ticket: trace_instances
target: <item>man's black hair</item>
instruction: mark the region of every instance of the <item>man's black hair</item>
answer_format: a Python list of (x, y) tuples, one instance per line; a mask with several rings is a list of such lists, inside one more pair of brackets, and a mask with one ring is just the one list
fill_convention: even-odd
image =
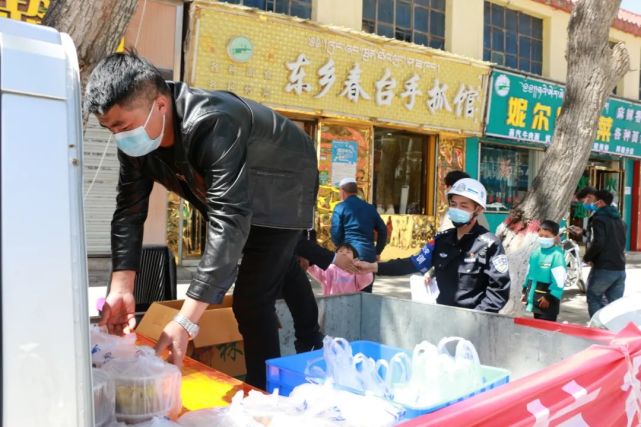
[(586, 186), (576, 193), (576, 198), (580, 200), (584, 198), (589, 195), (596, 195), (597, 191), (596, 188), (590, 186)]
[(342, 248), (345, 248), (351, 251), (352, 251), (353, 255), (354, 258), (358, 258), (358, 253), (355, 247), (348, 243), (342, 243), (336, 248), (336, 252), (337, 251)]
[(357, 194), (358, 192), (358, 188), (357, 183), (349, 182), (340, 187), (345, 193), (350, 194)]
[(549, 220), (544, 220), (540, 225), (540, 229), (545, 230), (551, 232), (554, 236), (558, 236), (560, 228), (559, 224), (553, 221)]
[(447, 173), (444, 179), (444, 182), (447, 187), (451, 187), (458, 181), (465, 178), (470, 178), (470, 175), (463, 171), (459, 170), (454, 170)]
[(611, 205), (614, 198), (612, 193), (606, 190), (597, 190), (595, 194), (596, 199), (604, 202), (606, 206), (607, 206)]
[(150, 101), (161, 93), (168, 94), (169, 89), (159, 70), (149, 62), (140, 56), (134, 51), (128, 51), (121, 53), (114, 53), (101, 60), (92, 71), (85, 90), (84, 108), (90, 114), (105, 114), (113, 105), (129, 106), (134, 101), (142, 99)]

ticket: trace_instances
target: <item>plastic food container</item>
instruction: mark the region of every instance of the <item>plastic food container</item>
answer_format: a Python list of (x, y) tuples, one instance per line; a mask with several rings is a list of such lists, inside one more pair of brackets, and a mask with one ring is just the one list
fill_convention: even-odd
[(100, 369), (92, 368), (93, 393), (95, 416), (95, 427), (105, 427), (111, 424), (115, 419), (115, 391), (114, 384), (109, 375)]
[(105, 364), (103, 368), (114, 381), (115, 389), (115, 415), (118, 420), (133, 423), (145, 421), (155, 417), (161, 417), (167, 415), (180, 406), (181, 373), (177, 367), (167, 363), (154, 355), (152, 351), (140, 351), (134, 358), (114, 359)]

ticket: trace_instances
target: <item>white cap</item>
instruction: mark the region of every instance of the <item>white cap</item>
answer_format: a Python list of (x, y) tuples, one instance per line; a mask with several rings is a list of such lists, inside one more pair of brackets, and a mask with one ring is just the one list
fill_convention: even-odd
[(463, 178), (456, 182), (447, 193), (448, 196), (455, 195), (459, 195), (467, 198), (479, 204), (484, 210), (486, 207), (486, 203), (487, 193), (485, 187), (477, 180), (469, 178)]
[(348, 184), (357, 183), (357, 182), (354, 178), (348, 177), (341, 179), (341, 181), (339, 183), (338, 187), (341, 188), (345, 185)]

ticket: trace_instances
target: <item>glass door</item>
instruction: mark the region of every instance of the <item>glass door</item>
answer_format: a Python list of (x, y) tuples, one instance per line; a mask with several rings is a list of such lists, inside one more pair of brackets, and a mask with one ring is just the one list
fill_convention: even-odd
[(620, 202), (623, 200), (623, 194), (624, 172), (621, 170), (611, 169), (595, 166), (590, 168), (590, 183), (596, 188), (600, 190), (606, 190), (613, 194), (614, 198), (613, 203), (622, 213), (623, 207), (623, 203)]

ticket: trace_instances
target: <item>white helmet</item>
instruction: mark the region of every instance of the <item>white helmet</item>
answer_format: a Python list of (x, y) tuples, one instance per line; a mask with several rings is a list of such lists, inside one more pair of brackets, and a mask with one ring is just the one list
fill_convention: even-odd
[(484, 209), (486, 208), (487, 193), (485, 187), (477, 180), (469, 178), (464, 178), (457, 181), (450, 189), (447, 194), (448, 196), (455, 195), (459, 195), (467, 198), (477, 203)]

